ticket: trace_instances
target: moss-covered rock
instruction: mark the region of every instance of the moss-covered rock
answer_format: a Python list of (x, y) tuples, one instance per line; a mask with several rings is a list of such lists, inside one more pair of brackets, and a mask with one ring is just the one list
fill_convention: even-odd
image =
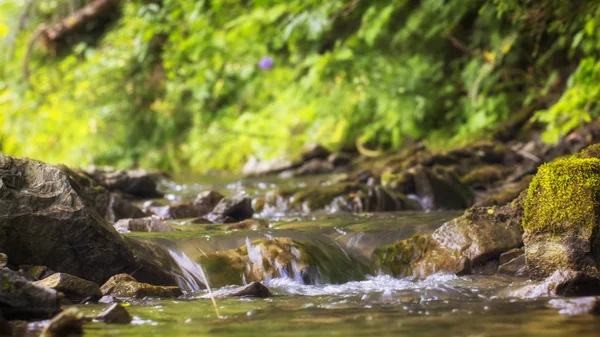
[(599, 222), (600, 208), (600, 158), (579, 158), (573, 157), (560, 159), (541, 166), (529, 187), (528, 196), (525, 202), (525, 213), (522, 225), (525, 232), (525, 253), (529, 270), (533, 279), (543, 279), (557, 270), (571, 270), (583, 272), (598, 276), (598, 269), (600, 261), (600, 226)]
[(78, 302), (84, 299), (99, 299), (102, 295), (99, 286), (95, 283), (64, 273), (56, 273), (40, 281), (35, 282), (35, 284), (51, 288), (64, 293), (67, 298), (75, 302)]
[(79, 336), (83, 334), (83, 322), (85, 317), (84, 313), (76, 308), (72, 307), (61, 312), (50, 320), (49, 324), (43, 330), (41, 335), (45, 337)]
[(104, 296), (141, 298), (148, 297), (177, 297), (182, 295), (182, 292), (180, 288), (175, 286), (158, 286), (145, 283), (137, 282), (135, 278), (127, 274), (119, 274), (112, 277), (101, 287), (101, 291)]
[(59, 304), (60, 297), (57, 291), (46, 287), (34, 284), (23, 277), (19, 273), (6, 268), (0, 268), (0, 310), (5, 317), (9, 319), (19, 319), (48, 318), (60, 311)]
[(505, 170), (503, 167), (495, 165), (488, 165), (480, 167), (474, 169), (462, 177), (460, 180), (464, 185), (475, 187), (485, 187), (493, 184), (497, 182), (502, 180), (505, 176)]
[(483, 207), (500, 206), (509, 203), (520, 195), (523, 191), (527, 190), (528, 187), (533, 178), (532, 174), (521, 178), (518, 182), (514, 183), (508, 184), (503, 185), (493, 190), (488, 191), (475, 205), (477, 207)]
[(362, 264), (350, 259), (340, 248), (334, 245), (330, 247), (317, 246), (307, 242), (295, 241), (289, 238), (274, 238), (247, 242), (246, 246), (236, 249), (212, 253), (198, 257), (198, 261), (204, 268), (211, 284), (217, 287), (253, 281), (257, 282), (276, 277), (289, 277), (301, 282), (307, 283), (324, 282), (339, 283), (362, 278), (367, 269)]
[(518, 247), (522, 244), (522, 231), (520, 225), (522, 213), (519, 203), (515, 202), (504, 207), (484, 208), (474, 208), (467, 210), (463, 216), (454, 219), (446, 223), (431, 235), (416, 235), (406, 240), (399, 241), (389, 246), (379, 248), (374, 252), (378, 265), (383, 271), (388, 272), (396, 276), (412, 276), (423, 278), (436, 272), (445, 271), (455, 273), (470, 273), (507, 250)]

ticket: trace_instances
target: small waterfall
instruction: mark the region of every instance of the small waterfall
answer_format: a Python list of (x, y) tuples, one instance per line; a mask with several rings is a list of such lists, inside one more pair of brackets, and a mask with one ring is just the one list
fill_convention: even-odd
[(178, 253), (170, 249), (167, 249), (170, 255), (179, 267), (182, 274), (174, 273), (174, 276), (176, 276), (179, 287), (186, 292), (198, 292), (208, 287), (208, 281), (201, 265), (192, 260), (184, 253)]

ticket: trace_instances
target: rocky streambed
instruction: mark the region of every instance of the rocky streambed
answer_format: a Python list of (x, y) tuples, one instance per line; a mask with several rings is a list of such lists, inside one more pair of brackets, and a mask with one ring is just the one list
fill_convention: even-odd
[(0, 335), (63, 336), (74, 333), (95, 336), (282, 335), (393, 335), (430, 336), (436, 334), (498, 336), (563, 336), (570, 333), (595, 337), (600, 328), (600, 207), (600, 125), (593, 123), (572, 133), (556, 146), (544, 145), (534, 137), (523, 141), (477, 143), (448, 152), (435, 152), (418, 145), (377, 158), (361, 158), (354, 154), (332, 154), (322, 147), (314, 147), (295, 162), (248, 163), (245, 178), (217, 177), (174, 178), (141, 170), (121, 171), (104, 168), (74, 169), (0, 154)]

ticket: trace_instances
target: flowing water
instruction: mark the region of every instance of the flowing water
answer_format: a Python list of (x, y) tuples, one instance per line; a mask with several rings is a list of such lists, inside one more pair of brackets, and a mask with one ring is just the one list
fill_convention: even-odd
[[(178, 223), (175, 227), (181, 231), (162, 233), (129, 233), (134, 236), (158, 242), (168, 250), (181, 267), (180, 284), (187, 291), (183, 297), (169, 300), (145, 299), (129, 303), (127, 309), (135, 319), (130, 325), (108, 325), (94, 321), (86, 325), (85, 336), (360, 336), (598, 336), (600, 332), (600, 319), (590, 316), (565, 316), (550, 305), (548, 299), (522, 300), (506, 297), (507, 289), (527, 283), (525, 279), (496, 276), (459, 276), (443, 273), (435, 274), (424, 280), (400, 279), (381, 274), (373, 268), (372, 254), (375, 248), (409, 237), (415, 233), (429, 233), (461, 212), (408, 212), (369, 214), (327, 213), (295, 214), (279, 209), (260, 214), (271, 225), (268, 229), (253, 231), (225, 231), (213, 226)], [(210, 296), (204, 286), (207, 277), (196, 259), (203, 254), (247, 246), (250, 263), (261, 263), (260, 250), (252, 244), (253, 239), (286, 237), (312, 244), (324, 258), (312, 272), (307, 282), (294, 267), (291, 272), (281, 271), (282, 277), (266, 277), (264, 283), (275, 296), (265, 299), (227, 298), (221, 297), (235, 288), (236, 284), (215, 289)], [(228, 194), (243, 191), (253, 196), (285, 184), (311, 184), (319, 181), (232, 182), (225, 180), (217, 184), (212, 183), (171, 184), (164, 187), (169, 191), (167, 198), (174, 202), (194, 195), (203, 190), (214, 188)], [(106, 305), (96, 304), (79, 306), (88, 314), (98, 314)], [(215, 296), (220, 316), (216, 316), (211, 299)], [(344, 281), (331, 284), (332, 279)], [(245, 281), (240, 278), (237, 287)]]

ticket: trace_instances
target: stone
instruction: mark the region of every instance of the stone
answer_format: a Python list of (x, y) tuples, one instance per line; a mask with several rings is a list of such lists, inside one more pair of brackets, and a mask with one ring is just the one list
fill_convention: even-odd
[(102, 296), (98, 284), (64, 273), (56, 273), (40, 281), (35, 282), (34, 284), (51, 288), (64, 293), (67, 299), (76, 302), (80, 302), (85, 299), (98, 299)]
[[(314, 175), (325, 174), (333, 172), (334, 168), (333, 164), (327, 161), (319, 159), (312, 159), (301, 165), (299, 168), (298, 168), (290, 172), (290, 176), (301, 176)], [(290, 171), (285, 171), (281, 174), (286, 176), (285, 172), (289, 172)]]
[(264, 298), (271, 297), (272, 295), (268, 288), (259, 282), (252, 282), (251, 284), (247, 285), (238, 290), (236, 290), (229, 295), (229, 297), (251, 297)]
[(524, 254), (524, 249), (522, 248), (514, 248), (500, 255), (499, 260), (500, 264), (505, 264), (518, 257)]
[(43, 329), (41, 336), (44, 337), (62, 337), (72, 335), (83, 335), (83, 329), (84, 313), (73, 307), (63, 311), (50, 320), (48, 326)]
[(111, 324), (129, 324), (132, 319), (130, 315), (127, 311), (120, 303), (115, 303), (105, 309), (98, 315), (93, 319)]
[(525, 206), (523, 224), (526, 261), (531, 277), (537, 280), (543, 279), (553, 274), (557, 270), (581, 271), (592, 277), (600, 279), (600, 206), (600, 158), (572, 158), (559, 159), (541, 166), (529, 187)]
[(101, 287), (101, 291), (104, 296), (123, 297), (139, 298), (150, 297), (177, 297), (183, 294), (180, 288), (175, 286), (158, 286), (139, 282), (134, 278), (127, 274), (119, 274), (112, 277)]
[(115, 303), (121, 303), (121, 300), (112, 296), (102, 296), (98, 301), (98, 303), (110, 304)]
[(305, 147), (301, 156), (303, 162), (307, 162), (314, 159), (325, 160), (326, 160), (331, 153), (331, 152), (324, 147), (318, 144), (310, 144)]
[(521, 254), (511, 260), (500, 265), (498, 269), (498, 274), (518, 276), (527, 276), (529, 275), (526, 262), (525, 255)]
[(89, 202), (80, 195), (81, 187), (66, 174), (57, 168), (35, 160), (19, 159), (0, 154), (0, 246), (11, 259), (13, 265), (42, 265), (58, 272), (67, 273), (100, 284), (113, 275), (124, 272), (133, 273), (143, 281), (164, 284), (176, 284), (176, 280), (167, 270), (159, 268), (155, 258), (146, 259), (145, 256), (153, 256), (144, 245), (136, 245), (136, 240), (124, 237), (120, 234), (90, 206)]
[(504, 252), (522, 245), (522, 230), (520, 225), (522, 216), (522, 208), (517, 200), (512, 203), (503, 207), (483, 208), (472, 208), (466, 211), (464, 215), (447, 222), (429, 236), (418, 234), (406, 240), (402, 240), (391, 245), (376, 249), (374, 253), (379, 267), (395, 276), (403, 277), (412, 276), (419, 278), (424, 278), (434, 273), (444, 271), (459, 274), (468, 274), (486, 264), (491, 259), (496, 258)]
[(224, 228), (227, 230), (255, 230), (267, 228), (269, 227), (268, 223), (267, 223), (263, 220), (251, 219), (247, 219), (240, 222), (228, 225)]
[(196, 198), (193, 204), (205, 214), (200, 215), (203, 216), (211, 212), (216, 206), (225, 196), (216, 191), (210, 190), (209, 191), (205, 191), (199, 194)]
[(349, 165), (352, 161), (352, 157), (349, 155), (341, 153), (333, 153), (328, 156), (327, 161), (336, 168)]
[(553, 308), (559, 309), (560, 314), (572, 316), (579, 315), (592, 314), (590, 315), (600, 316), (600, 297), (583, 297), (579, 298), (559, 299), (553, 299), (548, 302), (549, 306)]
[(252, 203), (250, 198), (244, 195), (235, 195), (237, 196), (228, 197), (221, 199), (215, 208), (207, 215), (207, 219), (215, 223), (229, 223), (238, 222), (252, 217), (254, 213), (252, 207)]
[(591, 296), (600, 295), (600, 281), (581, 272), (569, 270), (557, 270), (543, 281), (539, 281), (513, 289), (509, 292), (508, 297), (515, 297), (523, 299), (532, 299), (542, 297), (565, 296)]
[(261, 176), (278, 173), (291, 168), (293, 165), (291, 161), (282, 159), (275, 159), (267, 161), (259, 161), (255, 156), (251, 156), (242, 169), (242, 174), (245, 176)]
[(4, 253), (0, 253), (0, 268), (5, 267), (7, 266), (8, 262), (8, 256), (5, 254)]
[(435, 167), (431, 169), (421, 166), (417, 166), (409, 170), (413, 177), (415, 189), (415, 194), (421, 199), (427, 201), (422, 205), (426, 210), (441, 209), (464, 209), (473, 205), (474, 197), (469, 188), (462, 184), (456, 174), (451, 170), (445, 169), (440, 166)]
[(164, 195), (158, 191), (158, 181), (164, 178), (166, 174), (160, 173), (154, 173), (139, 169), (131, 170), (117, 170), (107, 167), (92, 167), (85, 169), (85, 172), (100, 185), (113, 192), (118, 191), (137, 198), (160, 198)]
[(80, 169), (75, 169), (69, 168), (63, 165), (57, 167), (68, 176), (72, 184), (77, 186), (77, 194), (88, 202), (89, 206), (93, 207), (102, 217), (111, 222), (124, 218), (137, 218), (147, 216), (141, 209), (122, 197), (121, 195), (112, 192), (100, 185), (84, 171)]
[(50, 288), (37, 285), (29, 281), (17, 272), (4, 268), (0, 268), (0, 311), (8, 320), (21, 319), (48, 318), (60, 311), (59, 302), (59, 295), (57, 291)]
[(156, 216), (141, 218), (133, 219), (122, 219), (116, 222), (114, 226), (117, 230), (122, 233), (133, 232), (168, 232), (175, 231), (175, 229), (168, 225), (165, 220), (161, 218)]

